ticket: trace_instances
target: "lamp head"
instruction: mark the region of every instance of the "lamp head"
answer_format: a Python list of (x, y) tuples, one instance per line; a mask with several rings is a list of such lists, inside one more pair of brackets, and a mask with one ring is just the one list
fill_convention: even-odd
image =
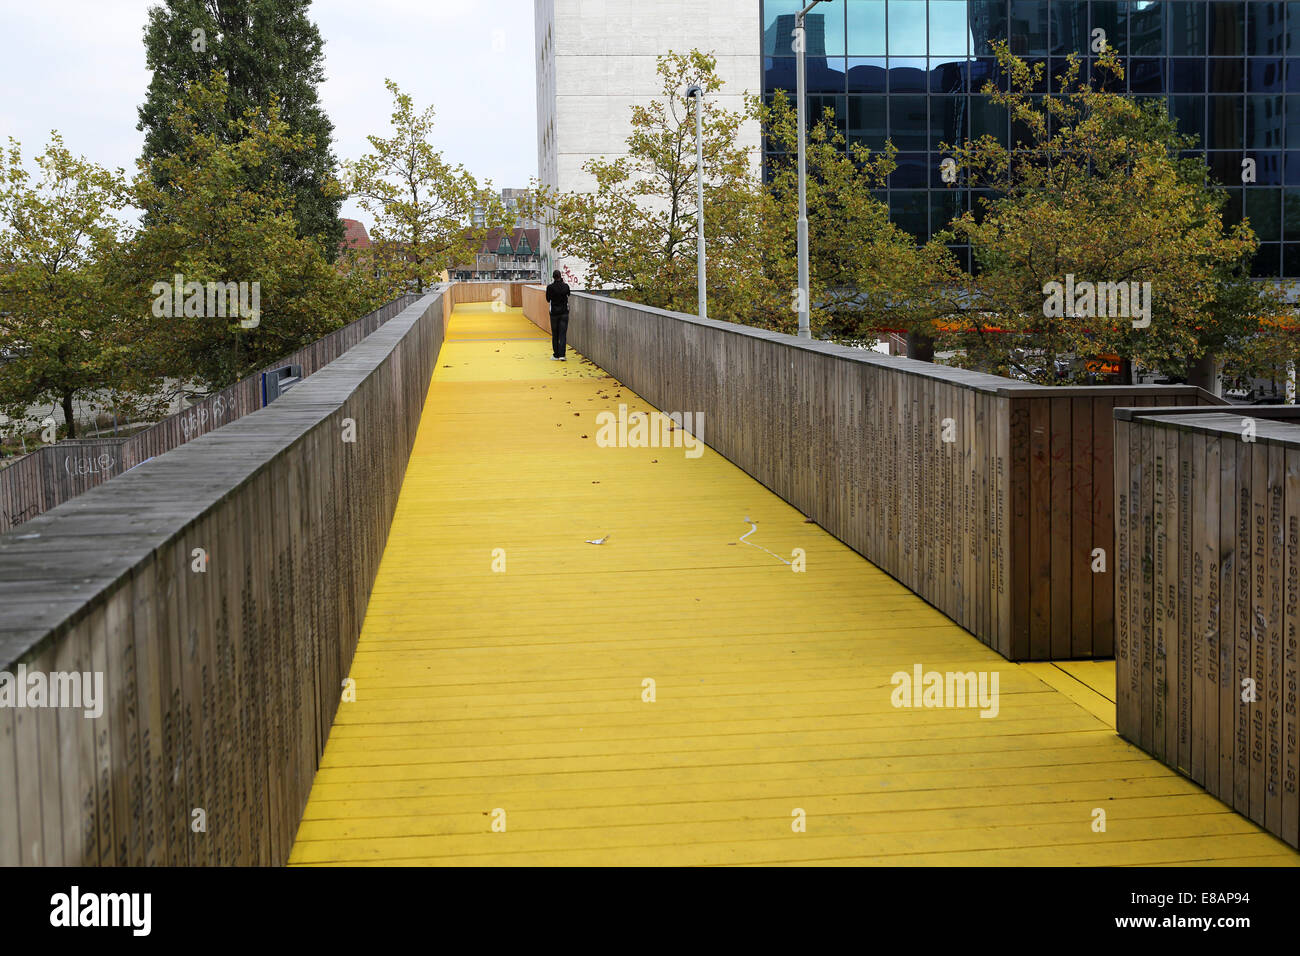
[(693, 84), (686, 89), (685, 94), (686, 98), (703, 97), (704, 92), (702, 88), (699, 84)]

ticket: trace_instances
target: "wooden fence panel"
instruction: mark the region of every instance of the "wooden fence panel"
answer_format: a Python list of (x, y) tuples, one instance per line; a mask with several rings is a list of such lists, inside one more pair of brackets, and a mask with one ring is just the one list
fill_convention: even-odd
[[(1117, 709), (1121, 734), (1295, 847), (1300, 824), (1297, 785), (1300, 768), (1296, 716), (1297, 630), (1300, 626), (1300, 408), (1250, 408), (1249, 419), (1236, 411), (1157, 407), (1116, 409), (1116, 510), (1120, 513), (1117, 594)], [(1127, 646), (1131, 635), (1142, 627), (1147, 607), (1154, 609), (1154, 679), (1133, 681)], [(1127, 542), (1135, 525), (1152, 529), (1154, 572), (1149, 577), (1129, 559)], [(1135, 508), (1127, 497), (1139, 484), (1144, 488)], [(1147, 494), (1148, 470), (1158, 475)]]
[[(72, 709), (0, 709), (0, 863), (102, 865), (180, 864), (249, 865), (285, 863), (340, 697), (340, 682), (351, 660), (445, 327), (441, 289), (422, 298), (272, 405), (194, 440), (29, 521), (21, 533), (0, 538), (0, 671), (86, 672), (104, 679), (103, 714), (87, 717)], [(357, 423), (356, 443), (341, 440), (345, 416)]]

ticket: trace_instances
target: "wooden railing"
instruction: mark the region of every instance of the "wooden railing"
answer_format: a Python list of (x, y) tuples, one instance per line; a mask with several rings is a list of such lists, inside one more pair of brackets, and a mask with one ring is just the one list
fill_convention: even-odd
[[(1218, 403), (1194, 386), (1052, 388), (650, 308), (576, 292), (572, 298), (569, 343), (663, 412), (705, 413), (705, 442), (997, 651), (1012, 660), (1108, 657), (1113, 653), (1112, 413), (1116, 406)], [(542, 326), (545, 302), (536, 286), (523, 291), (524, 313)]]
[(0, 471), (0, 535), (136, 465), (263, 407), (261, 374), (269, 369), (289, 364), (301, 365), (304, 377), (311, 375), (347, 351), (420, 297), (407, 294), (344, 326), (267, 367), (130, 437), (69, 440), (43, 447)]
[(1117, 516), (1116, 635), (1117, 730), (1126, 738), (1295, 847), (1300, 833), (1300, 717), (1296, 714), (1300, 628), (1300, 409), (1293, 407), (1240, 407), (1211, 413), (1203, 409), (1128, 409), (1115, 411), (1115, 512)]
[(0, 864), (280, 864), (286, 861), (332, 721), (340, 701), (444, 331), (442, 288), (411, 304), (276, 402), (195, 438), (26, 522), (17, 533), (0, 536), (0, 670), (9, 674), (84, 674), (104, 680), (98, 717), (78, 707), (0, 707)]

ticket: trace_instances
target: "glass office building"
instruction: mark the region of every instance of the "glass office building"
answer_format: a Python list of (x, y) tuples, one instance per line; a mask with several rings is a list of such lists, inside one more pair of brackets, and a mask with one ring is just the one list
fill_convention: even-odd
[[(1045, 62), (1050, 78), (1064, 72), (1068, 53), (1079, 53), (1085, 70), (1093, 69), (1092, 40), (1099, 29), (1124, 62), (1126, 91), (1137, 97), (1165, 99), (1181, 130), (1194, 135), (1215, 179), (1229, 188), (1228, 221), (1248, 216), (1261, 242), (1254, 273), (1260, 277), (1300, 277), (1300, 2), (1183, 0), (830, 0), (809, 13), (807, 37), (809, 106), (818, 116), (829, 106), (848, 141), (881, 149), (888, 137), (899, 151), (897, 168), (883, 193), (896, 223), (924, 239), (972, 203), (972, 191), (940, 182), (940, 146), (989, 133), (1009, 143), (1013, 134), (1006, 112), (980, 93), (987, 81), (1001, 82), (990, 41), (1008, 39), (1012, 52), (1030, 62)], [(763, 92), (795, 89), (795, 62), (790, 35), (802, 0), (762, 0)], [(1243, 159), (1254, 159), (1255, 182), (1242, 184)], [(969, 264), (969, 250), (958, 251)]]

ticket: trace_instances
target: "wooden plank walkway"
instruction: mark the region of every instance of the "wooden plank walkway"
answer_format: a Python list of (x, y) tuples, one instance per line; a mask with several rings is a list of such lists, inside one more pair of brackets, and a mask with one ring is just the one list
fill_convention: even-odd
[[(711, 450), (689, 459), (681, 448), (603, 448), (596, 445), (597, 412), (648, 406), (579, 356), (551, 363), (547, 338), (517, 312), (461, 305), (443, 347), (351, 673), (357, 701), (341, 705), (292, 853), (292, 864), (582, 865), (658, 864), (1117, 865), (1201, 863), (1298, 865), (1300, 855), (1115, 735), (1105, 664), (1011, 665)], [(998, 716), (984, 719), (977, 708), (895, 708), (891, 676), (924, 670), (999, 673)], [(786, 565), (796, 547), (807, 551), (805, 573)], [(1105, 809), (1106, 832), (1093, 830), (1094, 809)], [(497, 548), (504, 550), (505, 572), (491, 570)]]

